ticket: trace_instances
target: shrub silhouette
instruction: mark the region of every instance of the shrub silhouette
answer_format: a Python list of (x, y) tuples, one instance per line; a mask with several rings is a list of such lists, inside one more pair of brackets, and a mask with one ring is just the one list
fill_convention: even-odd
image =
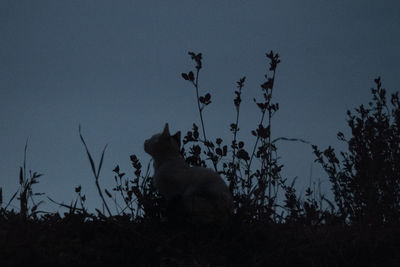
[(20, 211), (19, 214), (22, 218), (27, 219), (29, 218), (36, 219), (38, 218), (38, 214), (43, 212), (38, 210), (38, 207), (45, 201), (37, 201), (35, 198), (39, 196), (44, 195), (44, 193), (34, 193), (33, 189), (33, 185), (39, 183), (39, 178), (44, 175), (27, 169), (27, 158), (28, 138), (25, 143), (24, 152), (24, 157), (22, 165), (19, 169), (19, 187), (17, 191), (13, 194), (7, 204), (2, 208), (3, 200), (2, 193), (2, 189), (0, 186), (0, 214), (5, 215), (7, 212), (7, 210), (12, 201), (16, 198), (19, 200)]
[[(280, 56), (272, 51), (266, 54), (269, 63), (269, 72), (265, 76), (265, 80), (260, 86), (262, 96), (261, 100), (253, 99), (260, 111), (260, 118), (256, 127), (251, 133), (255, 139), (254, 143), (248, 149), (243, 141), (238, 138), (240, 116), (241, 98), (245, 84), (246, 76), (238, 79), (233, 101), (236, 112), (235, 120), (230, 125), (230, 130), (233, 136), (232, 141), (228, 144), (218, 137), (213, 140), (208, 138), (203, 112), (206, 107), (212, 103), (211, 93), (200, 94), (199, 81), (199, 74), (203, 66), (202, 62), (203, 58), (201, 53), (188, 52), (195, 65), (195, 70), (180, 75), (194, 87), (197, 106), (200, 119), (200, 127), (194, 123), (192, 128), (183, 136), (183, 144), (181, 152), (187, 163), (193, 166), (207, 167), (208, 162), (212, 168), (226, 179), (234, 199), (234, 212), (241, 221), (254, 221), (284, 222), (286, 213), (288, 221), (310, 224), (318, 224), (322, 222), (326, 211), (322, 211), (322, 207), (313, 196), (313, 191), (308, 187), (307, 194), (307, 200), (303, 202), (296, 195), (293, 182), (290, 186), (286, 184), (286, 180), (280, 175), (283, 165), (279, 164), (276, 142), (281, 141), (295, 141), (306, 142), (301, 139), (282, 137), (272, 139), (272, 117), (279, 109), (279, 104), (272, 101), (275, 78), (277, 67), (280, 62)], [(131, 158), (135, 172), (135, 178), (130, 179), (120, 172), (119, 165), (114, 169), (117, 186), (112, 190), (119, 191), (126, 205), (122, 210), (130, 210), (132, 218), (136, 218), (139, 214), (142, 218), (159, 219), (168, 213), (165, 200), (154, 190), (148, 167), (146, 173), (142, 175), (142, 166), (135, 154)], [(284, 190), (286, 200), (278, 201), (279, 190)], [(138, 206), (132, 205), (134, 200)]]
[[(199, 127), (194, 123), (192, 131), (188, 131), (183, 140), (184, 145), (190, 144), (187, 154), (184, 147), (182, 153), (186, 158), (187, 162), (192, 165), (205, 166), (207, 160), (211, 162), (215, 170), (227, 178), (232, 195), (234, 196), (235, 212), (245, 219), (272, 219), (276, 205), (276, 201), (279, 185), (283, 181), (280, 175), (282, 165), (278, 165), (276, 153), (277, 149), (271, 137), (271, 129), (272, 117), (279, 108), (279, 105), (272, 102), (272, 96), (276, 70), (280, 60), (279, 55), (272, 51), (266, 54), (269, 61), (269, 70), (272, 74), (265, 74), (266, 81), (261, 84), (262, 100), (258, 102), (255, 98), (254, 101), (260, 110), (260, 120), (256, 128), (251, 132), (256, 139), (250, 153), (246, 150), (244, 142), (238, 139), (241, 98), (246, 77), (239, 78), (233, 103), (236, 110), (235, 121), (230, 124), (230, 130), (234, 136), (229, 146), (220, 138), (216, 138), (215, 142), (207, 138), (203, 115), (204, 108), (211, 103), (211, 96), (209, 92), (203, 96), (199, 96), (199, 88), (198, 83), (199, 73), (202, 67), (202, 55), (191, 52), (189, 54), (196, 64), (195, 74), (191, 71), (187, 74), (182, 72), (182, 77), (193, 85), (196, 91), (197, 104), (201, 122), (202, 138), (199, 133)], [(255, 157), (262, 163), (253, 169)]]
[(368, 108), (361, 104), (355, 111), (355, 115), (348, 110), (348, 125), (351, 129), (352, 136), (347, 140), (341, 131), (337, 135), (339, 140), (345, 142), (348, 148), (348, 152), (340, 152), (341, 158), (340, 162), (333, 148), (329, 147), (323, 151), (319, 150), (317, 146), (312, 146), (319, 162), (329, 176), (332, 186), (339, 215), (343, 223), (350, 222), (354, 224), (371, 225), (399, 224), (400, 215), (400, 104), (398, 93), (392, 94), (389, 104), (386, 98), (386, 89), (382, 88), (381, 78), (375, 79), (376, 87), (371, 89), (372, 101), (368, 103)]

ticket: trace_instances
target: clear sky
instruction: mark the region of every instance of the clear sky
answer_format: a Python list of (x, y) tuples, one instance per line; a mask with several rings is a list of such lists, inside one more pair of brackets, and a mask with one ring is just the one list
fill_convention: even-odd
[[(204, 111), (208, 134), (211, 138), (222, 137), (229, 142), (229, 125), (234, 119), (233, 97), (236, 81), (243, 76), (247, 77), (243, 95), (241, 137), (250, 147), (253, 140), (248, 133), (258, 124), (259, 113), (251, 99), (261, 96), (259, 86), (267, 69), (265, 53), (272, 49), (280, 54), (282, 62), (278, 67), (274, 97), (281, 109), (274, 118), (273, 135), (278, 136), (303, 138), (324, 148), (330, 145), (341, 148), (336, 136), (338, 130), (348, 133), (346, 123), (346, 111), (369, 101), (374, 78), (380, 74), (384, 85), (391, 93), (400, 89), (400, 2), (395, 0), (309, 1), (241, 1), (237, 0), (215, 1), (99, 1), (58, 1), (0, 0), (0, 182), (6, 202), (18, 187), (18, 170), (23, 158), (24, 141), (29, 137), (28, 168), (45, 174), (35, 191), (42, 192), (59, 201), (70, 202), (75, 195), (74, 188), (80, 184), (90, 207), (100, 206), (89, 164), (78, 134), (78, 124), (82, 125), (83, 133), (93, 154), (97, 160), (104, 145), (109, 144), (100, 180), (103, 187), (113, 188), (112, 168), (118, 163), (126, 173), (132, 171), (128, 157), (135, 152), (146, 166), (150, 158), (143, 151), (143, 141), (153, 134), (161, 131), (165, 122), (169, 122), (172, 131), (188, 131), (193, 122), (199, 122), (193, 88), (179, 76), (193, 67), (187, 51), (203, 52), (204, 58), (200, 82), (202, 92), (211, 92), (213, 103)], [(290, 180), (297, 176), (300, 192), (309, 183), (310, 167), (314, 159), (310, 146), (299, 143), (279, 143), (281, 161), (285, 166), (283, 174)], [(330, 186), (325, 175), (318, 166), (313, 166), (313, 180), (323, 180), (324, 190), (328, 192)]]

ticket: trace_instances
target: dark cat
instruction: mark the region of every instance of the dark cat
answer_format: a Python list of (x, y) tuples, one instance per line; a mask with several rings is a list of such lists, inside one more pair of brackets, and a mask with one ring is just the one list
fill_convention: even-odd
[(144, 150), (151, 155), (154, 161), (154, 175), (153, 177), (155, 186), (161, 195), (172, 203), (179, 201), (185, 212), (197, 220), (204, 222), (218, 221), (227, 219), (232, 212), (233, 204), (231, 193), (219, 174), (212, 170), (207, 168), (189, 166), (180, 153), (180, 131), (171, 137), (168, 126), (168, 124), (166, 124), (162, 133), (154, 135), (144, 143)]

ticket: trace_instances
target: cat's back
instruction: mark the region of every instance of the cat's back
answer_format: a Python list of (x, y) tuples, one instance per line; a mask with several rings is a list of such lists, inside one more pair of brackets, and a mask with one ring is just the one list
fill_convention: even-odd
[(219, 184), (221, 183), (225, 184), (221, 177), (218, 173), (211, 169), (207, 168), (194, 166), (195, 167), (191, 167), (186, 170), (188, 175), (193, 179), (193, 182), (198, 183), (215, 183)]

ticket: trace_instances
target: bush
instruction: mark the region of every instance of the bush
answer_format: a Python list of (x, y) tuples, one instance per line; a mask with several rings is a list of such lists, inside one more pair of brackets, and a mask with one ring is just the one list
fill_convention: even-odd
[(386, 99), (386, 91), (382, 86), (380, 78), (375, 79), (376, 88), (371, 89), (372, 101), (368, 103), (368, 108), (361, 104), (355, 111), (355, 115), (348, 110), (348, 124), (351, 129), (351, 137), (347, 140), (342, 132), (337, 133), (338, 139), (346, 143), (349, 152), (339, 152), (343, 160), (339, 160), (333, 148), (329, 147), (321, 152), (317, 146), (313, 146), (315, 155), (330, 178), (335, 199), (340, 217), (343, 223), (349, 222), (354, 224), (375, 225), (398, 224), (400, 217), (400, 104), (398, 93), (392, 94), (390, 104)]

